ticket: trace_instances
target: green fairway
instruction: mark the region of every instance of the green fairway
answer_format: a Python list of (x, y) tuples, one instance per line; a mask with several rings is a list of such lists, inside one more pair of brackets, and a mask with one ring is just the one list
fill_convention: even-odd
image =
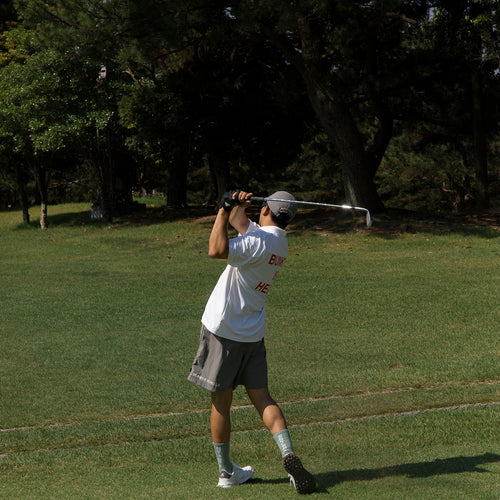
[[(49, 231), (19, 227), (20, 212), (0, 212), (0, 498), (288, 498), (296, 493), (289, 487), (276, 447), (241, 388), (235, 392), (232, 457), (240, 466), (251, 464), (257, 471), (251, 483), (228, 491), (216, 489), (217, 471), (209, 430), (209, 393), (186, 381), (198, 343), (200, 320), (207, 299), (225, 263), (208, 259), (207, 245), (213, 218), (190, 215), (182, 220), (160, 208), (139, 218), (119, 219), (115, 225), (90, 224), (89, 205), (51, 206)], [(291, 228), (289, 256), (269, 295), (266, 343), (269, 361), (271, 392), (280, 403), (290, 426), (295, 449), (318, 480), (318, 495), (333, 495), (337, 498), (497, 498), (500, 490), (500, 270), (500, 230), (448, 227), (413, 233), (386, 232), (357, 225), (350, 232), (325, 231), (300, 215), (297, 226)]]

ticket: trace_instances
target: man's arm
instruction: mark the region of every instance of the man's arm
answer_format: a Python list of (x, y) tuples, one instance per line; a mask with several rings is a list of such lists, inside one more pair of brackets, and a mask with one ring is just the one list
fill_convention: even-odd
[(240, 191), (237, 196), (239, 201), (241, 204), (237, 206), (231, 211), (229, 221), (233, 228), (237, 230), (241, 235), (245, 234), (248, 228), (250, 222), (246, 214), (245, 205), (249, 204), (251, 203), (250, 199), (253, 193), (249, 193), (242, 191)]
[(244, 206), (241, 205), (234, 208), (230, 213), (229, 222), (232, 226), (235, 229), (242, 235), (244, 235), (248, 228), (250, 221), (247, 216)]
[(216, 259), (227, 259), (229, 252), (228, 222), (243, 236), (246, 232), (250, 223), (242, 204), (250, 204), (250, 199), (253, 193), (247, 193), (243, 191), (238, 191), (233, 194), (233, 200), (237, 200), (240, 204), (234, 206), (228, 213), (224, 208), (220, 208), (213, 226), (209, 241), (209, 257)]
[(228, 231), (229, 213), (222, 208), (218, 212), (209, 240), (209, 248), (208, 253), (210, 258), (217, 259), (227, 259), (229, 252), (229, 240)]

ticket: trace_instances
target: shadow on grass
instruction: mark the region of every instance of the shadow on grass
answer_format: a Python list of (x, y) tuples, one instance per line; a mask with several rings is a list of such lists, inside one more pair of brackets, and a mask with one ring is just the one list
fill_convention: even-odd
[(419, 233), (426, 233), (437, 235), (457, 234), (464, 236), (477, 236), (489, 239), (500, 237), (500, 212), (492, 211), (474, 214), (429, 214), (400, 210), (388, 209), (383, 213), (373, 215), (373, 224), (370, 228), (366, 227), (364, 216), (360, 216), (349, 211), (336, 211), (331, 209), (301, 211), (290, 227), (290, 229), (299, 236), (313, 232), (337, 234), (355, 232), (390, 239), (394, 239), (406, 233), (414, 234)]
[(487, 473), (488, 471), (480, 467), (481, 465), (500, 462), (500, 455), (491, 453), (486, 453), (482, 455), (467, 457), (458, 457), (443, 459), (439, 459), (428, 462), (414, 463), (404, 464), (374, 469), (355, 469), (344, 471), (338, 471), (319, 474), (315, 476), (318, 484), (318, 491), (323, 491), (343, 482), (356, 481), (369, 481), (392, 476), (405, 476), (409, 478), (425, 478), (438, 475), (455, 474), (468, 472)]
[[(47, 219), (49, 231), (51, 227), (76, 227), (83, 226), (99, 228), (112, 226), (117, 227), (134, 227), (147, 226), (160, 223), (176, 222), (180, 221), (191, 222), (205, 218), (211, 217), (211, 224), (215, 218), (215, 211), (204, 207), (190, 207), (179, 209), (164, 207), (149, 207), (143, 210), (139, 210), (125, 215), (115, 215), (111, 224), (98, 220), (92, 220), (90, 210), (79, 211), (56, 214), (49, 214)], [(20, 223), (16, 225), (16, 229), (40, 229), (40, 222), (38, 217), (31, 217), (30, 223), (27, 225)]]
[[(484, 212), (480, 214), (456, 215), (432, 215), (400, 210), (388, 210), (384, 213), (375, 215), (371, 229), (366, 227), (364, 215), (360, 217), (348, 211), (328, 209), (302, 209), (288, 228), (289, 232), (297, 236), (326, 233), (341, 234), (353, 232), (390, 239), (396, 238), (405, 233), (426, 233), (438, 235), (455, 234), (466, 236), (477, 236), (489, 239), (500, 237), (500, 213), (495, 211)], [(209, 227), (213, 224), (218, 210), (208, 206), (190, 206), (178, 209), (165, 206), (159, 207), (147, 207), (127, 215), (117, 216), (113, 218), (112, 226), (134, 227), (173, 222), (198, 222)], [(110, 225), (103, 222), (91, 221), (90, 210), (48, 215), (49, 228), (59, 226), (73, 227), (77, 226), (106, 227)], [(247, 210), (249, 217), (258, 222), (259, 207), (252, 205)], [(39, 219), (33, 219), (28, 226), (18, 224), (17, 229), (39, 228)]]
[[(47, 216), (48, 228), (61, 226), (64, 227), (74, 227), (87, 225), (91, 225), (90, 213), (89, 209), (84, 211), (63, 213)], [(27, 225), (20, 223), (15, 226), (15, 229), (21, 230), (40, 229), (40, 222), (39, 218), (31, 217), (30, 223)]]
[[(315, 474), (318, 493), (326, 493), (328, 489), (344, 482), (365, 481), (369, 481), (394, 476), (405, 476), (409, 478), (425, 478), (438, 475), (466, 473), (465, 472), (487, 473), (488, 471), (480, 467), (481, 465), (500, 462), (500, 455), (491, 453), (486, 453), (483, 455), (468, 457), (457, 457), (445, 459), (438, 459), (430, 462), (412, 463), (372, 469), (356, 469)], [(251, 482), (257, 484), (280, 484), (290, 482), (287, 478), (279, 477), (281, 478), (269, 479), (252, 478)]]
[(85, 211), (65, 213), (53, 215), (48, 215), (48, 222), (49, 226), (68, 226), (70, 227), (86, 225), (90, 223), (90, 210)]

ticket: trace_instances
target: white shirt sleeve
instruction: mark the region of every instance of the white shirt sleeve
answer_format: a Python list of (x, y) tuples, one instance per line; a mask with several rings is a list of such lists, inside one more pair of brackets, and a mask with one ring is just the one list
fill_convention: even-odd
[(230, 266), (239, 267), (253, 262), (259, 258), (265, 250), (265, 245), (263, 239), (257, 236), (255, 233), (259, 228), (255, 223), (256, 229), (252, 231), (247, 231), (245, 235), (230, 239), (229, 242), (229, 252), (227, 261)]

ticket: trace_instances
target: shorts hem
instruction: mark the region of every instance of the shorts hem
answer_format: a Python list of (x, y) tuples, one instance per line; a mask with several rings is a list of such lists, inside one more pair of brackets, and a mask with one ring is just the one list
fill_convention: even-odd
[(220, 389), (220, 384), (218, 384), (205, 378), (198, 374), (194, 373), (190, 373), (187, 380), (192, 383), (211, 392), (223, 392), (229, 388)]

